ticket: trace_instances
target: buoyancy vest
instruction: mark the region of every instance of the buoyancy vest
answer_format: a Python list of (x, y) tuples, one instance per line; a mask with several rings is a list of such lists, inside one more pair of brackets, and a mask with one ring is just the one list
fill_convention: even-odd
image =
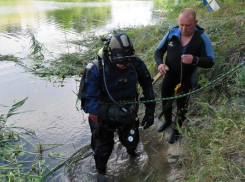
[[(79, 92), (78, 97), (81, 101), (81, 106), (83, 109), (83, 99), (85, 95), (86, 91), (86, 88), (88, 84), (85, 84), (88, 82), (91, 72), (90, 73), (89, 69), (92, 69), (95, 65), (98, 71), (98, 74), (100, 78), (103, 82), (103, 86), (99, 99), (99, 101), (106, 102), (112, 102), (110, 98), (109, 98), (104, 85), (105, 84), (103, 78), (103, 72), (102, 61), (100, 55), (98, 55), (98, 58), (89, 63), (86, 67), (83, 73), (80, 84)], [(141, 72), (141, 68), (140, 65), (137, 61), (131, 65), (133, 66), (133, 67), (136, 73), (137, 81), (138, 79), (138, 75), (141, 75), (140, 70)], [(135, 86), (136, 90), (136, 98), (134, 98), (134, 101), (138, 101), (138, 82)], [(109, 72), (111, 70), (112, 72), (112, 69), (108, 68)]]

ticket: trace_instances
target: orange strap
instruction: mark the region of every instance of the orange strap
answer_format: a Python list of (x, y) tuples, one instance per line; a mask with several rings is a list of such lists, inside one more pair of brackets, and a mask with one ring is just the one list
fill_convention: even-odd
[(175, 90), (174, 96), (177, 96), (178, 90), (181, 86), (181, 83), (180, 83), (175, 87), (174, 91)]
[(97, 124), (98, 124), (98, 118), (95, 116), (89, 113), (89, 116), (92, 121)]

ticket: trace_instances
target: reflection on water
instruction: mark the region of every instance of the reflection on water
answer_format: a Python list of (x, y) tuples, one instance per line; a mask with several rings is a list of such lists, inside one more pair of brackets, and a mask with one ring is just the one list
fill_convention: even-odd
[(107, 21), (111, 19), (111, 11), (110, 7), (106, 6), (102, 7), (97, 6), (99, 7), (75, 7), (67, 9), (63, 9), (54, 11), (51, 11), (47, 12), (47, 18), (50, 20), (54, 21), (58, 29), (64, 29), (69, 31), (74, 30), (69, 33), (77, 33), (88, 32), (99, 26), (106, 25)]
[(61, 53), (69, 53), (79, 50), (76, 46), (68, 42), (75, 40), (81, 40), (88, 36), (88, 33), (99, 34), (108, 33), (108, 31), (119, 27), (125, 27), (139, 25), (146, 25), (155, 23), (157, 21), (152, 16), (153, 1), (92, 1), (94, 2), (74, 1), (63, 2), (55, 1), (36, 1), (32, 0), (22, 1), (8, 1), (0, 0), (0, 54), (5, 55), (14, 54), (15, 56), (23, 58), (28, 56), (29, 50), (29, 40), (27, 40), (27, 30), (30, 30), (35, 36), (38, 41), (42, 44), (55, 56), (57, 56)]

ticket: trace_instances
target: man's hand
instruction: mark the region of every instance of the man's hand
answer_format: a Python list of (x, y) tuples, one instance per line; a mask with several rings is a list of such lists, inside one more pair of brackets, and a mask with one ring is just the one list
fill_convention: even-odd
[(164, 64), (160, 64), (158, 67), (158, 71), (164, 76), (165, 76), (167, 70), (168, 71), (169, 70), (168, 66)]
[(183, 63), (188, 64), (192, 64), (193, 59), (193, 55), (189, 54), (185, 54), (181, 56), (182, 60)]

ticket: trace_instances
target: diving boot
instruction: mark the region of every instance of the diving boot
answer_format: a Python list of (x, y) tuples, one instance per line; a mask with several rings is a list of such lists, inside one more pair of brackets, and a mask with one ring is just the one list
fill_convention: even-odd
[(99, 173), (97, 177), (97, 182), (108, 182), (108, 179), (105, 175), (107, 174), (103, 173)]
[(176, 141), (177, 141), (180, 134), (179, 134), (178, 130), (177, 130), (173, 128), (172, 127), (172, 131), (168, 141), (170, 145), (171, 144), (172, 144)]
[(170, 122), (166, 120), (161, 124), (162, 125), (158, 127), (157, 131), (159, 132), (163, 132), (167, 127), (171, 125), (172, 122), (170, 120)]

